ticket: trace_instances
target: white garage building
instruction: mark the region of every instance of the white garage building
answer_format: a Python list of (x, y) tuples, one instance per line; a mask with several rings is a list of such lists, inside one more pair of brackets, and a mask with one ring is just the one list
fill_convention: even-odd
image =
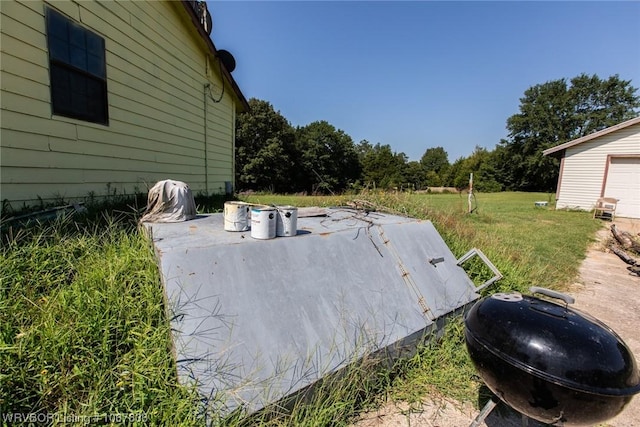
[(544, 155), (560, 156), (561, 162), (556, 197), (556, 208), (591, 210), (599, 197), (612, 197), (618, 199), (616, 216), (632, 218), (640, 218), (640, 116), (622, 123), (543, 151)]

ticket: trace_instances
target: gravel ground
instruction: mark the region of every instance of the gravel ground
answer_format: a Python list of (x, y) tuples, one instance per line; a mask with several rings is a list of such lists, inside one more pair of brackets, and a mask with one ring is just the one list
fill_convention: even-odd
[[(580, 266), (579, 275), (569, 289), (567, 293), (577, 298), (574, 307), (599, 319), (616, 331), (629, 346), (640, 366), (640, 284), (640, 277), (630, 275), (626, 268), (626, 264), (615, 255), (606, 250), (606, 240), (610, 238), (609, 223), (605, 223), (597, 235), (597, 240), (588, 251), (586, 258)], [(352, 427), (465, 427), (471, 424), (479, 411), (468, 403), (463, 404), (440, 396), (431, 396), (420, 405), (411, 407), (405, 404), (390, 402), (377, 410), (362, 414), (360, 420)], [(524, 419), (518, 414), (503, 405), (499, 405), (489, 416), (482, 425), (489, 427), (537, 427), (545, 425), (529, 419)], [(620, 415), (597, 427), (640, 427), (640, 397), (636, 396)], [(632, 220), (620, 218), (614, 221), (619, 230), (627, 231), (635, 235), (640, 232), (640, 220)]]

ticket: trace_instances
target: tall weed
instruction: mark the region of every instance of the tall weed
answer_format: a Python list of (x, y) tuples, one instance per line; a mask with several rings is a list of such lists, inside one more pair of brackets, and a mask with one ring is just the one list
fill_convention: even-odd
[(115, 414), (142, 414), (151, 423), (161, 423), (169, 414), (176, 424), (195, 419), (197, 395), (194, 391), (177, 385), (174, 363), (171, 352), (170, 329), (164, 313), (163, 293), (153, 252), (147, 239), (126, 224), (113, 221), (98, 222), (107, 226), (90, 229), (73, 229), (70, 224), (57, 222), (24, 232), (3, 246), (0, 261), (1, 280), (0, 296), (0, 413), (105, 416)]

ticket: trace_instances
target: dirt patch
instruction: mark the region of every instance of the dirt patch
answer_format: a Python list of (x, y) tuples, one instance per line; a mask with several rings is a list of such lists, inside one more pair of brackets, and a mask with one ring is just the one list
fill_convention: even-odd
[[(579, 270), (579, 279), (569, 288), (569, 293), (576, 297), (575, 308), (588, 313), (600, 320), (616, 331), (629, 347), (640, 364), (640, 335), (637, 330), (640, 326), (640, 277), (629, 274), (626, 264), (617, 256), (606, 249), (606, 241), (611, 238), (611, 233), (608, 225), (597, 233), (597, 240), (590, 249)], [(609, 421), (605, 426), (616, 427), (640, 427), (640, 397), (636, 396), (619, 416)], [(627, 231), (635, 235), (640, 232), (640, 220), (632, 220), (620, 218), (613, 221), (619, 230)]]
[[(637, 331), (640, 327), (640, 277), (630, 275), (624, 262), (614, 254), (606, 250), (606, 242), (611, 236), (608, 221), (596, 235), (596, 241), (588, 250), (586, 258), (581, 264), (576, 282), (572, 284), (567, 292), (577, 299), (573, 307), (599, 319), (617, 332), (630, 348), (640, 366), (640, 335)], [(479, 411), (469, 404), (464, 404), (439, 396), (430, 396), (422, 405), (410, 407), (406, 404), (390, 402), (377, 410), (363, 414), (360, 419), (353, 427), (402, 427), (407, 426), (442, 427), (463, 427), (471, 424)], [(531, 420), (524, 424), (521, 416), (500, 404), (481, 426), (494, 427), (520, 427), (524, 425), (535, 427), (544, 425)], [(640, 427), (640, 397), (636, 396), (621, 414), (598, 427)], [(640, 220), (632, 220), (621, 218), (614, 221), (619, 230), (627, 231), (635, 235), (640, 232)]]

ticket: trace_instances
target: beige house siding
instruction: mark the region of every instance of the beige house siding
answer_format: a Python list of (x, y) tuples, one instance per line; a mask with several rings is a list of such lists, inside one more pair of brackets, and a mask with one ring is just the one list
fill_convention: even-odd
[[(35, 1), (24, 2), (0, 1), (2, 58), (1, 63), (1, 132), (0, 136), (1, 200), (8, 199), (16, 208), (39, 197), (45, 200), (60, 197), (68, 200), (93, 193), (97, 196), (144, 191), (158, 180), (170, 178), (187, 182), (194, 192), (220, 193), (225, 191), (225, 182), (233, 182), (233, 141), (238, 98), (226, 82), (224, 95), (218, 104), (210, 97), (220, 98), (222, 79), (219, 67), (196, 30), (181, 2), (112, 2), (78, 1), (57, 2)], [(49, 81), (49, 66), (44, 11), (49, 5), (105, 39), (109, 123), (105, 126), (52, 114)], [(211, 84), (211, 96), (205, 86)]]
[(556, 208), (564, 208), (588, 210), (592, 209), (598, 197), (602, 196), (607, 169), (610, 156), (640, 156), (640, 123), (625, 128), (565, 149), (564, 162), (557, 200)]

